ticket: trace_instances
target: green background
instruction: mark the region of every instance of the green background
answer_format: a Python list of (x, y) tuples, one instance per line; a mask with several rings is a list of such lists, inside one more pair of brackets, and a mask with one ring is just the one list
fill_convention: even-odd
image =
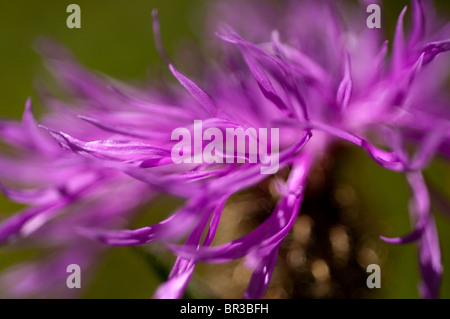
[[(27, 96), (36, 97), (34, 88), (36, 83), (45, 73), (41, 58), (34, 52), (33, 45), (38, 36), (50, 37), (62, 43), (75, 53), (81, 62), (89, 68), (126, 81), (140, 81), (157, 75), (165, 69), (164, 63), (157, 54), (153, 41), (151, 22), (151, 9), (159, 8), (163, 41), (169, 54), (175, 58), (186, 43), (198, 45), (204, 32), (202, 27), (205, 11), (205, 1), (196, 0), (184, 1), (179, 0), (161, 1), (138, 0), (120, 1), (116, 0), (40, 1), (2, 1), (0, 6), (0, 116), (20, 118)], [(358, 194), (368, 204), (366, 213), (372, 215), (385, 227), (387, 236), (406, 234), (410, 229), (407, 207), (409, 195), (407, 186), (402, 175), (387, 171), (374, 164), (362, 151), (353, 150), (347, 163), (341, 170), (343, 180), (354, 186)], [(130, 248), (119, 248), (111, 251), (107, 257), (92, 285), (86, 292), (86, 298), (149, 298), (159, 282), (158, 276), (150, 270), (147, 263)], [(418, 275), (416, 249), (414, 245), (388, 247), (387, 275), (378, 296), (384, 298), (417, 298)], [(450, 222), (437, 213), (445, 270), (450, 270)], [(444, 162), (436, 161), (426, 175), (445, 190), (450, 180), (449, 166)], [(393, 23), (406, 1), (388, 1), (383, 13), (388, 34), (392, 34)], [(81, 8), (82, 29), (67, 29), (66, 24), (66, 6), (76, 2)], [(4, 253), (0, 254), (0, 269), (22, 258), (20, 254)], [(13, 212), (18, 206), (0, 198), (0, 213)], [(450, 298), (450, 276), (445, 273), (442, 294), (444, 298)], [(448, 17), (448, 1), (439, 1), (441, 8), (445, 8)], [(159, 205), (167, 207), (167, 201), (162, 200)]]

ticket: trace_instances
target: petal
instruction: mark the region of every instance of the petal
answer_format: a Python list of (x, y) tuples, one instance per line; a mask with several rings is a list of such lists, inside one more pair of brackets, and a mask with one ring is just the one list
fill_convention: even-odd
[(34, 205), (38, 205), (57, 200), (59, 198), (64, 194), (63, 190), (59, 190), (53, 187), (37, 189), (15, 189), (7, 186), (0, 183), (0, 188), (4, 195), (11, 200), (18, 203)]
[(423, 235), (419, 242), (419, 257), (421, 274), (423, 279), (420, 288), (421, 297), (428, 299), (434, 298), (439, 298), (439, 292), (442, 281), (443, 267), (441, 259), (441, 254), (438, 235), (437, 234), (437, 230), (433, 217), (430, 221)]
[(347, 107), (352, 93), (352, 89), (353, 85), (352, 84), (351, 71), (351, 66), (350, 55), (347, 55), (347, 59), (346, 60), (344, 76), (339, 86), (337, 91), (336, 102), (341, 108), (345, 110)]
[(248, 288), (244, 294), (243, 298), (248, 299), (259, 299), (263, 297), (266, 291), (270, 281), (276, 262), (278, 254), (278, 247), (277, 247), (260, 261), (253, 274), (250, 281)]
[(283, 240), (291, 228), (296, 218), (303, 196), (298, 195), (297, 188), (304, 185), (309, 168), (311, 159), (309, 154), (302, 156), (300, 160), (295, 164), (288, 181), (288, 188), (292, 191), (287, 197), (280, 201), (272, 214), (254, 231), (243, 237), (225, 244), (209, 248), (203, 247), (194, 247), (169, 245), (170, 248), (179, 255), (187, 258), (214, 263), (220, 263), (243, 257), (256, 249), (260, 249), (278, 244)]
[(420, 41), (425, 34), (425, 17), (424, 13), (422, 0), (413, 0), (412, 3), (412, 29), (410, 39), (410, 45), (413, 46), (420, 42)]
[(48, 153), (53, 154), (58, 151), (54, 142), (50, 139), (43, 135), (35, 121), (32, 110), (32, 103), (31, 98), (28, 98), (25, 106), (25, 110), (23, 114), (22, 121), (22, 126), (30, 141), (34, 147), (44, 153)]
[(158, 11), (155, 7), (152, 11), (153, 32), (155, 43), (156, 48), (160, 56), (169, 64), (173, 64), (163, 45), (161, 37), (160, 28), (160, 24), (158, 16)]
[(131, 141), (111, 140), (84, 142), (62, 132), (58, 132), (45, 127), (44, 128), (48, 131), (63, 148), (77, 153), (80, 152), (85, 152), (98, 158), (121, 161), (135, 161), (142, 160), (149, 157), (166, 157), (170, 156), (170, 149), (155, 146), (140, 142)]
[(393, 68), (395, 71), (399, 71), (402, 69), (405, 62), (405, 44), (403, 27), (403, 23), (404, 17), (408, 6), (405, 6), (399, 16), (396, 27), (394, 36), (393, 47)]
[(113, 231), (100, 229), (82, 228), (79, 229), (79, 233), (85, 236), (99, 241), (105, 244), (113, 246), (131, 246), (144, 244), (163, 239), (172, 240), (176, 240), (181, 238), (187, 234), (197, 219), (197, 215), (200, 210), (205, 209), (209, 206), (204, 198), (192, 199), (188, 204), (166, 219), (156, 224), (134, 230), (115, 230)]
[[(194, 271), (196, 262), (191, 259), (186, 259), (182, 257), (178, 257), (169, 277), (168, 281), (159, 286), (155, 294), (155, 298), (162, 299), (168, 299), (181, 298)], [(204, 246), (209, 246), (211, 243), (215, 235), (223, 208), (228, 197), (228, 195), (222, 198), (218, 203), (214, 211), (207, 234), (203, 243)], [(210, 215), (207, 212), (201, 219), (187, 240), (185, 245), (200, 245), (201, 240), (205, 227)]]
[(445, 52), (450, 51), (450, 39), (442, 41), (428, 43), (423, 47), (422, 52), (425, 53), (424, 60), (424, 65), (427, 64), (432, 61), (435, 57), (441, 53)]
[(169, 64), (169, 68), (172, 73), (182, 85), (194, 98), (198, 102), (204, 107), (208, 114), (213, 115), (217, 113), (217, 107), (214, 102), (208, 94), (203, 91), (200, 87), (191, 80), (179, 72), (177, 70), (172, 64)]
[(420, 172), (407, 173), (408, 181), (412, 190), (413, 194), (413, 200), (414, 210), (417, 211), (418, 221), (415, 230), (409, 234), (402, 237), (389, 238), (383, 236), (379, 237), (384, 241), (393, 244), (404, 244), (419, 240), (428, 226), (432, 217), (430, 213), (430, 201), (428, 191), (426, 185)]

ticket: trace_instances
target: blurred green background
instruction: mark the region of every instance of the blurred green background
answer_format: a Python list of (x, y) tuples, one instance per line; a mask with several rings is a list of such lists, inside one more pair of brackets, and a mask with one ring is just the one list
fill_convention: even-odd
[[(154, 46), (151, 23), (151, 11), (154, 7), (159, 9), (163, 41), (169, 54), (174, 57), (185, 44), (198, 45), (204, 32), (202, 25), (207, 1), (197, 0), (184, 1), (180, 0), (161, 1), (139, 0), (120, 1), (116, 0), (41, 1), (18, 1), (2, 1), (0, 7), (0, 116), (17, 118), (21, 116), (26, 98), (32, 95), (42, 111), (36, 98), (34, 86), (37, 80), (42, 79), (45, 73), (41, 58), (34, 52), (33, 45), (38, 36), (50, 37), (60, 42), (72, 50), (82, 63), (89, 68), (125, 81), (141, 81), (155, 76), (165, 68), (164, 63), (159, 57)], [(338, 170), (341, 180), (354, 188), (368, 215), (378, 223), (383, 235), (391, 236), (405, 234), (410, 230), (407, 208), (409, 193), (404, 178), (399, 174), (387, 171), (377, 166), (362, 151), (351, 149), (347, 159)], [(148, 267), (148, 263), (130, 248), (116, 248), (109, 253), (92, 284), (85, 294), (86, 298), (149, 298), (160, 281), (159, 277)], [(415, 245), (391, 246), (381, 243), (387, 252), (382, 287), (375, 296), (383, 298), (417, 298), (418, 273), (416, 249)], [(450, 277), (445, 271), (450, 271), (450, 221), (436, 213), (442, 247), (444, 264), (444, 282), (441, 297), (450, 298)], [(449, 195), (450, 168), (445, 162), (436, 161), (425, 175)], [(388, 34), (392, 33), (395, 20), (406, 1), (387, 1), (383, 14)], [(67, 29), (66, 24), (66, 8), (71, 2), (81, 6), (81, 29)], [(23, 257), (10, 253), (0, 252), (0, 270)], [(19, 207), (0, 197), (0, 214), (13, 212)], [(167, 209), (171, 199), (161, 199), (158, 205)], [(448, 11), (448, 1), (439, 1), (439, 5)], [(138, 223), (144, 223), (145, 217)]]

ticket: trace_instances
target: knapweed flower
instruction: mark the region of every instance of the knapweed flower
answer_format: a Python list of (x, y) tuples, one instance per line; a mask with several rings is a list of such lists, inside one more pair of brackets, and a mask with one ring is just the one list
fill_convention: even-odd
[[(102, 245), (86, 244), (86, 238), (79, 236), (77, 227), (87, 226), (108, 227), (124, 225), (124, 218), (130, 218), (135, 208), (153, 197), (154, 193), (145, 185), (109, 168), (86, 158), (72, 156), (39, 128), (33, 117), (31, 99), (28, 99), (21, 122), (2, 120), (0, 126), (0, 134), (6, 150), (0, 160), (1, 189), (4, 195), (17, 203), (27, 205), (23, 210), (2, 222), (0, 229), (0, 241), (9, 243), (10, 247), (34, 247), (36, 243), (40, 243), (39, 248), (53, 253), (29, 263), (15, 266), (4, 272), (0, 282), (7, 297), (68, 297), (74, 294), (73, 290), (65, 289), (66, 271), (67, 266), (74, 263), (86, 268), (97, 258), (103, 249)], [(104, 133), (91, 125), (82, 123), (72, 124), (77, 115), (90, 114), (88, 104), (83, 103), (75, 113), (65, 109), (63, 104), (49, 98), (47, 101), (52, 111), (40, 120), (47, 125), (89, 138), (96, 136), (100, 139), (105, 138)], [(56, 57), (64, 52), (50, 43), (41, 42), (42, 50), (50, 50), (47, 55), (53, 64), (64, 63), (65, 75), (72, 68), (83, 71), (69, 61), (62, 62)]]
[[(410, 213), (415, 226), (411, 233), (397, 238), (381, 238), (392, 244), (418, 242), (422, 277), (421, 294), (427, 298), (438, 297), (442, 271), (439, 243), (435, 223), (430, 210), (430, 197), (422, 172), (435, 155), (450, 156), (448, 93), (445, 87), (450, 63), (443, 53), (450, 50), (450, 28), (442, 26), (428, 1), (411, 0), (411, 28), (404, 33), (406, 6), (399, 16), (392, 44), (383, 41), (383, 30), (366, 28), (366, 10), (329, 1), (306, 0), (272, 3), (228, 1), (219, 3), (221, 24), (213, 14), (212, 24), (220, 41), (221, 59), (214, 64), (202, 66), (203, 79), (197, 82), (188, 77), (172, 62), (163, 49), (156, 12), (153, 16), (156, 43), (171, 72), (181, 85), (140, 90), (111, 79), (103, 80), (82, 68), (62, 49), (47, 41), (40, 45), (58, 81), (70, 95), (69, 101), (45, 98), (52, 111), (36, 125), (28, 101), (22, 123), (2, 121), (0, 133), (4, 142), (21, 151), (10, 155), (2, 155), (0, 174), (3, 184), (14, 183), (18, 187), (2, 186), (4, 194), (14, 201), (27, 204), (28, 208), (0, 224), (0, 241), (15, 244), (27, 239), (60, 246), (61, 251), (50, 264), (36, 265), (36, 269), (17, 269), (3, 277), (6, 282), (15, 276), (30, 276), (16, 292), (38, 292), (42, 276), (66, 271), (64, 266), (73, 254), (83, 264), (90, 262), (101, 248), (97, 241), (110, 246), (142, 245), (157, 241), (163, 242), (178, 257), (168, 279), (155, 293), (156, 298), (178, 298), (182, 296), (198, 262), (220, 263), (246, 257), (246, 265), (254, 271), (244, 298), (260, 298), (264, 296), (273, 272), (279, 249), (299, 214), (309, 174), (313, 165), (339, 140), (347, 141), (361, 148), (381, 167), (404, 174), (412, 190)], [(251, 233), (227, 243), (212, 245), (228, 197), (268, 178), (262, 171), (276, 162), (276, 170), (286, 169), (290, 172), (286, 181), (275, 175), (274, 179), (280, 199), (270, 216)], [(135, 230), (119, 230), (121, 219), (128, 219), (135, 208), (160, 192), (184, 198), (186, 203), (169, 217), (159, 223)], [(81, 246), (81, 242), (93, 239), (93, 245)], [(230, 138), (235, 149), (229, 148)]]

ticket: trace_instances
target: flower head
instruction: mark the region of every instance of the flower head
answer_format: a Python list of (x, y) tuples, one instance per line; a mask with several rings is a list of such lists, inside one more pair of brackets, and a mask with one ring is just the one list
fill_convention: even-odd
[[(10, 199), (30, 205), (25, 210), (0, 224), (0, 241), (4, 242), (19, 238), (44, 236), (46, 244), (57, 243), (69, 252), (82, 255), (84, 261), (90, 260), (100, 246), (88, 252), (78, 250), (78, 242), (93, 238), (107, 245), (140, 245), (162, 240), (178, 257), (168, 279), (154, 294), (160, 298), (180, 298), (198, 262), (221, 263), (244, 257), (253, 274), (244, 298), (262, 298), (268, 286), (279, 249), (300, 211), (308, 176), (312, 166), (340, 139), (363, 149), (379, 166), (405, 174), (412, 191), (410, 210), (416, 229), (402, 237), (381, 239), (394, 245), (418, 241), (423, 283), (420, 290), (424, 297), (438, 297), (442, 270), (437, 232), (430, 208), (430, 197), (422, 173), (434, 155), (450, 155), (448, 94), (444, 88), (450, 61), (441, 54), (450, 49), (450, 29), (431, 24), (429, 3), (413, 0), (411, 28), (405, 36), (403, 28), (406, 8), (400, 13), (390, 53), (380, 30), (365, 28), (365, 11), (350, 7), (340, 10), (330, 1), (292, 1), (281, 5), (234, 1), (220, 2), (221, 17), (228, 25), (217, 25), (223, 57), (216, 65), (203, 65), (203, 86), (184, 75), (165, 53), (159, 34), (159, 25), (154, 11), (154, 26), (157, 46), (179, 84), (159, 89), (140, 90), (111, 79), (102, 80), (82, 68), (62, 48), (45, 41), (41, 47), (56, 77), (73, 99), (68, 103), (48, 97), (47, 101), (52, 111), (41, 120), (40, 129), (33, 119), (29, 101), (22, 123), (5, 121), (0, 124), (0, 135), (6, 143), (22, 150), (17, 160), (2, 154), (0, 176), (5, 181), (21, 176), (20, 186), (34, 188), (23, 190), (3, 186), (3, 191)], [(279, 140), (261, 144), (261, 135), (254, 142), (271, 149), (279, 168), (290, 168), (288, 180), (276, 182), (280, 198), (271, 215), (252, 232), (228, 243), (211, 246), (229, 196), (268, 178), (260, 172), (265, 163), (251, 161), (252, 151), (249, 146), (240, 153), (220, 153), (226, 146), (224, 141), (217, 141), (215, 154), (231, 160), (173, 162), (173, 130), (183, 128), (195, 136), (195, 121), (202, 121), (204, 129), (215, 129), (215, 138), (227, 135), (227, 129), (279, 128)], [(134, 208), (160, 192), (185, 198), (185, 204), (172, 215), (159, 223), (135, 230), (119, 230), (118, 219), (127, 218)], [(200, 151), (205, 151), (210, 144), (201, 131)], [(33, 289), (34, 276), (23, 289)], [(278, 19), (264, 19), (267, 12)], [(59, 257), (62, 264), (66, 258), (63, 253)], [(41, 271), (52, 271), (50, 265)], [(185, 237), (184, 246), (178, 243)]]

